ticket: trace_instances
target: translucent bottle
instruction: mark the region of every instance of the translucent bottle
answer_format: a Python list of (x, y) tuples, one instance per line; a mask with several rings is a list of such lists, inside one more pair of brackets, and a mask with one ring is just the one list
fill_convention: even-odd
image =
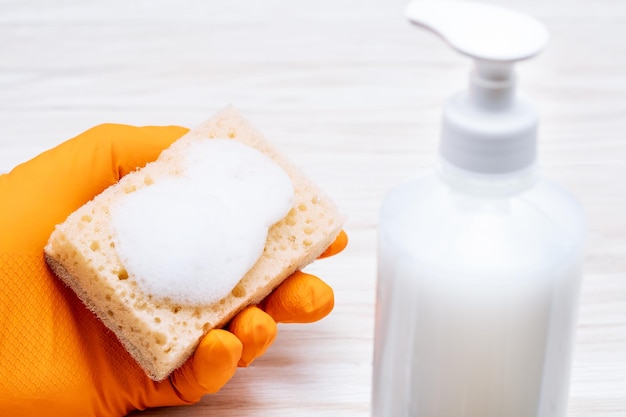
[(536, 162), (537, 116), (532, 104), (514, 92), (513, 63), (536, 55), (547, 43), (547, 32), (540, 22), (516, 12), (482, 4), (439, 0), (412, 2), (406, 11), (412, 22), (436, 32), (459, 52), (476, 59), (468, 90), (451, 98), (445, 108), (441, 135), (440, 164), (436, 172), (393, 189), (382, 204), (379, 230), (379, 260), (372, 410), (372, 417), (564, 417), (566, 413), (571, 351), (573, 344), (586, 226), (580, 205), (563, 190), (539, 175)]

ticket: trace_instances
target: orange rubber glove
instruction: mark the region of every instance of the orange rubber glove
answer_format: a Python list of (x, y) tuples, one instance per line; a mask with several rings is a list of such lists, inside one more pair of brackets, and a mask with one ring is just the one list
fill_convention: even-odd
[[(162, 150), (188, 130), (180, 127), (136, 127), (117, 125), (100, 125), (44, 153), (0, 177), (0, 342), (0, 416), (122, 416), (135, 409), (159, 406), (191, 404), (199, 400), (204, 394), (216, 392), (232, 377), (238, 365), (245, 366), (264, 353), (276, 336), (276, 322), (311, 322), (323, 317), (333, 309), (333, 293), (331, 288), (314, 276), (298, 273), (289, 278), (259, 306), (249, 307), (232, 320), (228, 329), (214, 329), (204, 337), (193, 356), (167, 379), (160, 382), (151, 381), (106, 327), (48, 270), (43, 257), (43, 248), (55, 225), (61, 222), (73, 211), (127, 173), (155, 159)], [(347, 242), (343, 233), (327, 252), (331, 254), (339, 252)]]

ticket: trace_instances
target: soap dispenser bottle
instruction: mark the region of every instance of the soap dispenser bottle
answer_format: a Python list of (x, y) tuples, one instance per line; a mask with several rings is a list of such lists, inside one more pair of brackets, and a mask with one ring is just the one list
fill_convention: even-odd
[(586, 228), (582, 209), (570, 195), (538, 173), (536, 158), (537, 113), (532, 104), (515, 91), (514, 64), (538, 54), (549, 40), (546, 28), (539, 21), (520, 13), (487, 4), (441, 0), (410, 2), (406, 13), (411, 22), (437, 34), (455, 50), (475, 60), (467, 90), (449, 99), (444, 109), (441, 132), (439, 166), (435, 172), (394, 188), (382, 204), (379, 227), (379, 254), (372, 404), (372, 417), (564, 417), (566, 413), (570, 368)]

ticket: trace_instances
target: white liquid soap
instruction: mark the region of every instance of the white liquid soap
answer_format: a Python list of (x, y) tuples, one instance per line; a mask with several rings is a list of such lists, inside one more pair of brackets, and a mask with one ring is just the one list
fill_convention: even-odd
[(543, 24), (525, 15), (490, 5), (442, 0), (438, 1), (415, 1), (408, 6), (407, 15), (412, 22), (438, 34), (457, 51), (476, 59), (468, 90), (450, 99), (444, 111), (439, 166), (436, 172), (395, 188), (384, 201), (379, 224), (379, 260), (372, 407), (372, 417), (566, 417), (570, 362), (575, 327), (586, 227), (582, 209), (566, 192), (539, 175), (536, 162), (537, 115), (532, 105), (514, 92), (513, 63), (537, 55), (549, 38)]

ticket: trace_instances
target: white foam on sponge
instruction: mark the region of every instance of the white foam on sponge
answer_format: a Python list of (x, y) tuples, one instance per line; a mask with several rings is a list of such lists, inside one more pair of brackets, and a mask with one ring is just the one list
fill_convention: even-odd
[(226, 139), (196, 141), (185, 153), (185, 171), (183, 175), (164, 179), (125, 195), (111, 210), (115, 247), (130, 279), (134, 279), (142, 291), (157, 298), (168, 298), (174, 302), (189, 304), (207, 304), (216, 302), (228, 295), (263, 253), (269, 227), (285, 216), (293, 205), (294, 193), (293, 185), (286, 172), (258, 150), (235, 141)]

